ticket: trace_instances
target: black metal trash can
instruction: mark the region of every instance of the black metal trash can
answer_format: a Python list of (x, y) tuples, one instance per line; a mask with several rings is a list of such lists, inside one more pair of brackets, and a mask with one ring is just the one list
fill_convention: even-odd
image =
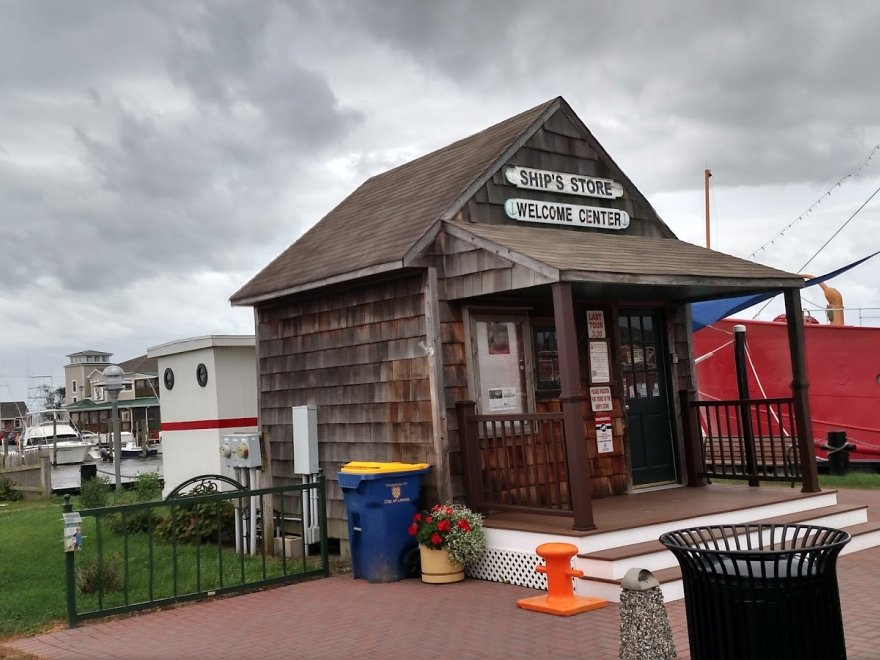
[(836, 570), (837, 557), (851, 536), (842, 530), (810, 525), (741, 524), (695, 527), (662, 534), (660, 540), (676, 557), (682, 570), (691, 658), (695, 660), (822, 659), (846, 658), (846, 652)]

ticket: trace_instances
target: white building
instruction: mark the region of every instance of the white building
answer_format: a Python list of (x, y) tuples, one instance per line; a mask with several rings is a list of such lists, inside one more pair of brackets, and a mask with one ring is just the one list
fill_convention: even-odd
[(232, 476), (231, 471), (223, 466), (219, 452), (222, 437), (236, 432), (258, 433), (257, 368), (254, 336), (213, 335), (174, 341), (147, 349), (148, 356), (158, 358), (158, 369), (161, 392), (160, 398), (165, 494), (187, 479), (204, 474), (225, 474)]

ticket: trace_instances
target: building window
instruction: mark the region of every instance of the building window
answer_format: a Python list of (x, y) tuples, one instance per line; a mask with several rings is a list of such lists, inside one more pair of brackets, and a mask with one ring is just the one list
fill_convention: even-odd
[(560, 379), (559, 364), (556, 335), (555, 329), (550, 327), (537, 327), (534, 331), (534, 340), (536, 367), (535, 374), (536, 390), (556, 390), (560, 388)]
[(531, 370), (531, 345), (525, 339), (530, 336), (526, 316), (499, 314), (475, 314), (470, 316), (470, 330), (469, 335), (470, 353), (475, 359), (472, 369), (473, 388), (480, 412), (484, 414), (502, 414), (529, 413), (533, 408), (533, 392), (531, 379), (527, 377)]

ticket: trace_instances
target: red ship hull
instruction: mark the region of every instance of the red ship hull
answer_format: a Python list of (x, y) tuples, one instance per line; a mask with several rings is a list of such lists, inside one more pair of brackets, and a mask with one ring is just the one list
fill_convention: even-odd
[[(809, 397), (814, 437), (817, 445), (822, 445), (829, 431), (846, 431), (848, 442), (857, 446), (850, 456), (851, 461), (880, 463), (880, 328), (805, 324), (806, 361), (809, 386)], [(747, 364), (750, 398), (791, 397), (791, 370), (786, 323), (727, 319), (695, 332), (693, 337), (698, 396), (704, 400), (729, 400), (738, 398), (736, 374), (733, 347), (733, 326), (740, 324), (746, 327)], [(826, 459), (826, 452), (817, 447), (817, 458)]]

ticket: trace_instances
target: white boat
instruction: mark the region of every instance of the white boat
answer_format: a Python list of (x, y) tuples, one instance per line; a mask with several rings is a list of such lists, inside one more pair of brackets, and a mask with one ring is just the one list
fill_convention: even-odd
[[(151, 443), (145, 446), (139, 445), (131, 432), (125, 431), (120, 431), (121, 453), (121, 459), (140, 458), (144, 458), (157, 455), (159, 452), (159, 445)], [(113, 460), (113, 438), (112, 433), (99, 435), (100, 443), (93, 448), (90, 455), (96, 460), (102, 460), (105, 462), (109, 462)]]
[(83, 463), (93, 445), (90, 441), (84, 440), (70, 419), (68, 411), (61, 409), (47, 409), (28, 413), (25, 428), (20, 441), (20, 449), (26, 452), (47, 448), (53, 463), (58, 465)]

